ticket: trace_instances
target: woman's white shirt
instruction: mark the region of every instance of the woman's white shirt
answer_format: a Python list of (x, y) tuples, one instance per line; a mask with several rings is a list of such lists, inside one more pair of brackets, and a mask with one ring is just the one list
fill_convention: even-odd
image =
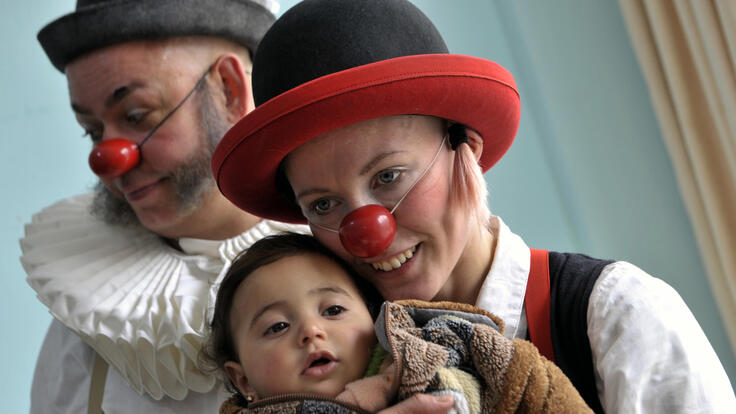
[[(716, 354), (696, 320), (677, 292), (664, 282), (649, 275), (634, 265), (624, 262), (614, 262), (603, 269), (591, 292), (587, 313), (588, 332), (594, 363), (598, 393), (605, 411), (609, 413), (736, 413), (736, 398), (728, 378)], [(506, 337), (526, 338), (527, 324), (523, 304), (530, 263), (530, 248), (497, 217), (492, 217), (492, 228), (498, 239), (492, 266), (481, 289), (476, 305), (501, 317), (507, 325)]]

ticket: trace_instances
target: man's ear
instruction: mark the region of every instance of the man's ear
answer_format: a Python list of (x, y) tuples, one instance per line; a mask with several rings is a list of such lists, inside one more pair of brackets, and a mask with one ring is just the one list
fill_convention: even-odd
[(256, 394), (254, 389), (250, 385), (242, 367), (240, 364), (234, 361), (226, 361), (224, 365), (226, 373), (229, 378), (236, 386), (242, 395), (245, 396), (252, 395), (256, 400)]
[(468, 141), (467, 145), (469, 146), (475, 157), (476, 161), (479, 161), (483, 152), (483, 139), (479, 133), (472, 129), (466, 126), (466, 132), (468, 137)]
[(227, 121), (232, 124), (239, 120), (254, 108), (250, 79), (248, 75), (241, 59), (235, 53), (226, 53), (218, 57), (213, 66), (213, 71), (217, 77), (217, 85), (220, 89), (224, 97), (224, 103), (227, 113)]

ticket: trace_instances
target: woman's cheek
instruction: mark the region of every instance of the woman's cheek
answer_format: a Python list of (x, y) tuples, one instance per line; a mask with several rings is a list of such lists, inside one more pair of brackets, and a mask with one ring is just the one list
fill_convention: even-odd
[(349, 261), (355, 257), (346, 251), (342, 245), (339, 239), (338, 233), (327, 231), (310, 225), (310, 229), (314, 237), (327, 248), (344, 260)]
[(451, 206), (448, 205), (448, 197), (442, 183), (435, 187), (428, 183), (429, 185), (420, 188), (425, 191), (418, 192), (411, 197), (407, 197), (395, 213), (398, 225), (413, 223), (424, 223), (424, 226), (428, 226), (438, 219), (440, 213)]
[(405, 199), (404, 203), (408, 203), (411, 207), (407, 209), (413, 214), (422, 214), (426, 216), (435, 216), (437, 210), (442, 211), (449, 207), (449, 202), (450, 196), (449, 192), (450, 186), (450, 175), (447, 171), (449, 167), (444, 163), (438, 163), (435, 166), (412, 191), (412, 193)]

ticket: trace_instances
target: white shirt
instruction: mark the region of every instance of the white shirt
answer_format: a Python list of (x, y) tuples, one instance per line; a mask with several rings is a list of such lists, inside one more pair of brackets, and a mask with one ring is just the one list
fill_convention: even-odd
[(23, 253), (21, 260), (28, 275), (28, 282), (54, 317), (38, 358), (31, 391), (31, 413), (87, 413), (91, 375), (97, 353), (109, 363), (101, 409), (107, 414), (126, 413), (216, 413), (228, 394), (212, 374), (200, 372), (197, 362), (206, 327), (210, 320), (218, 287), (235, 256), (264, 236), (284, 231), (308, 232), (309, 228), (263, 220), (244, 233), (223, 241), (180, 238), (181, 252), (163, 243), (158, 237), (142, 228), (113, 228), (88, 215), (89, 194), (64, 200), (34, 215), (21, 242)]
[[(587, 314), (588, 333), (594, 362), (597, 388), (604, 410), (609, 413), (736, 413), (736, 398), (727, 376), (716, 354), (696, 320), (677, 292), (664, 282), (649, 275), (629, 262), (613, 262), (603, 269), (591, 292)], [(530, 264), (530, 248), (498, 218), (494, 217), (491, 225), (498, 239), (492, 266), (481, 289), (476, 305), (489, 311), (502, 318), (506, 325), (505, 336), (520, 338), (526, 337), (527, 324), (523, 304)]]

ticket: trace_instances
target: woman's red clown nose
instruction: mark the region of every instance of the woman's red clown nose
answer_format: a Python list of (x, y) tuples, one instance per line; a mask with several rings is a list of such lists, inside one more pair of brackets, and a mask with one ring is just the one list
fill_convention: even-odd
[(393, 241), (396, 231), (396, 225), (394, 217), (385, 207), (374, 204), (369, 204), (354, 210), (344, 218), (339, 228), (339, 235), (342, 245), (349, 252), (355, 256), (363, 258), (376, 256), (386, 251)]

